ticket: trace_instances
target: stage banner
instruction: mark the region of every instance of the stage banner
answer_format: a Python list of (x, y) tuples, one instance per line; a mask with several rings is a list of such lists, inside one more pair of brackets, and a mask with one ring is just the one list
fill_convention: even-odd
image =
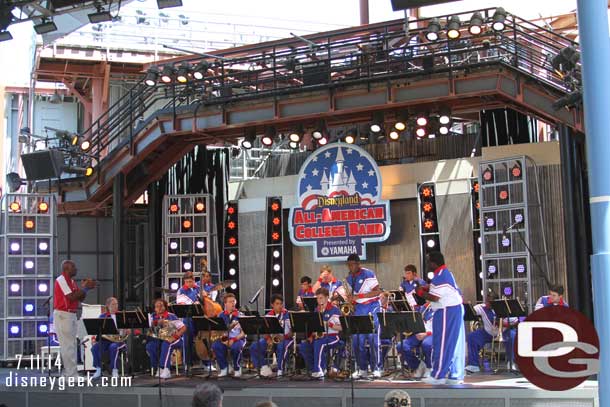
[(389, 201), (381, 201), (382, 183), (379, 169), (374, 159), (364, 150), (354, 145), (333, 143), (319, 148), (310, 155), (300, 169), (297, 187), (297, 205), (290, 209), (289, 231), (293, 244), (301, 246), (313, 246), (314, 261), (345, 261), (347, 256), (353, 253), (358, 254), (362, 259), (366, 259), (366, 242), (383, 242), (389, 237), (391, 220)]

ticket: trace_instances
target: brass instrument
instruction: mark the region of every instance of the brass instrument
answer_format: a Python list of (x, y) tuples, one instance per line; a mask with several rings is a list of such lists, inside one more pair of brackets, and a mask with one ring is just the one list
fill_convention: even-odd
[(175, 341), (174, 336), (177, 331), (174, 325), (170, 321), (166, 320), (159, 320), (158, 325), (154, 327), (148, 332), (148, 336), (157, 339), (169, 342), (171, 343)]
[(343, 301), (343, 302), (340, 306), (340, 310), (342, 315), (344, 316), (348, 316), (354, 313), (355, 308), (353, 304), (351, 303), (352, 293), (351, 288), (348, 284), (346, 279), (342, 280), (345, 291), (347, 298), (345, 299), (340, 296), (340, 297)]

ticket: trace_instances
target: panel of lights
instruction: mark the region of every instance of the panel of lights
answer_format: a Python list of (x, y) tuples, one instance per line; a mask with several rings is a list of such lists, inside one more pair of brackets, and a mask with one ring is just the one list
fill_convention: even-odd
[(226, 290), (226, 292), (235, 294), (239, 305), (239, 240), (238, 236), (239, 224), (238, 219), (239, 211), (238, 201), (229, 201), (225, 209), (224, 232), (223, 267), (223, 281), (232, 280), (233, 282)]
[(440, 250), (440, 235), (438, 225), (437, 207), (435, 198), (436, 196), (435, 183), (423, 183), (418, 186), (418, 200), (420, 219), (419, 224), (422, 260), (421, 270), (426, 270), (425, 259), (428, 252)]
[[(268, 197), (267, 200), (266, 234), (267, 238), (266, 251), (266, 297), (268, 301), (272, 294), (279, 294), (284, 295), (285, 284), (284, 283), (284, 271), (283, 228), (282, 205), (282, 197)], [(266, 300), (265, 304), (269, 303)]]

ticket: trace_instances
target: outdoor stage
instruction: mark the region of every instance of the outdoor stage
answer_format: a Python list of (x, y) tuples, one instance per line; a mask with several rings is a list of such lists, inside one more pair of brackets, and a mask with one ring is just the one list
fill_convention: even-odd
[[(385, 392), (399, 388), (406, 390), (412, 398), (412, 407), (597, 407), (597, 381), (588, 381), (574, 390), (562, 392), (547, 392), (534, 387), (521, 377), (512, 375), (477, 374), (466, 378), (466, 384), (458, 386), (432, 386), (391, 376), (373, 381), (359, 380), (354, 382), (353, 391), (354, 403), (352, 404), (352, 390), (350, 381), (281, 379), (266, 380), (250, 378), (245, 374), (242, 379), (210, 379), (224, 390), (224, 407), (235, 407), (254, 406), (256, 402), (271, 399), (281, 407), (295, 406), (330, 407), (376, 407), (382, 405)], [(5, 380), (11, 369), (1, 369), (0, 374), (2, 381), (0, 388), (0, 402), (9, 407), (37, 407), (41, 406), (82, 407), (168, 407), (189, 406), (194, 388), (205, 380), (204, 376), (189, 378), (181, 376), (163, 382), (161, 390), (163, 402), (159, 402), (158, 380), (145, 376), (138, 376), (133, 379), (131, 388), (93, 388), (57, 390), (12, 388), (5, 387)]]

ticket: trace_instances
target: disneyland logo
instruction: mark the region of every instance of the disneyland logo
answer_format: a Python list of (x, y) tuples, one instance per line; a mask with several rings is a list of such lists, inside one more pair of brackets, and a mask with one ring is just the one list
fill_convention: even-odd
[(356, 194), (345, 196), (327, 197), (329, 196), (318, 196), (317, 201), (318, 199), (318, 207), (338, 206), (353, 205), (360, 205), (361, 201), (360, 195), (356, 193)]

